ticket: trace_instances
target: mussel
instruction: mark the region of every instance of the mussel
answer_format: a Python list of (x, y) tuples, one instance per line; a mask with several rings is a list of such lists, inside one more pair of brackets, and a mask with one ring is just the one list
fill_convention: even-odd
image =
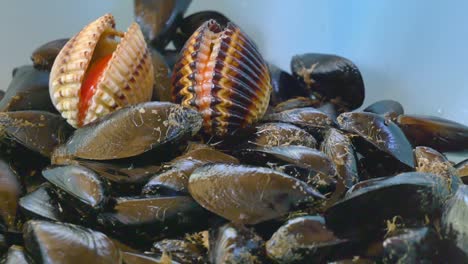
[(34, 50), (31, 56), (31, 59), (35, 68), (41, 70), (45, 70), (50, 71), (55, 60), (60, 51), (65, 45), (69, 40), (68, 38), (63, 38), (61, 39), (57, 39), (46, 43)]
[(8, 111), (31, 110), (54, 111), (55, 109), (49, 96), (48, 86), (49, 78), (49, 73), (45, 71), (40, 71), (31, 66), (28, 65), (15, 68), (12, 80), (7, 89), (5, 94), (0, 102), (0, 111)]
[(5, 161), (1, 160), (0, 161), (0, 222), (4, 222), (8, 227), (13, 228), (15, 223), (17, 207), (19, 198), (22, 193), (21, 187), (18, 176), (16, 174)]
[(189, 178), (189, 191), (192, 196), (200, 205), (213, 212), (235, 223), (254, 224), (281, 216), (285, 214), (302, 203), (309, 203), (324, 197), (319, 192), (303, 182), (285, 174), (271, 169), (238, 165), (213, 164), (211, 165), (206, 165), (195, 170)]
[(441, 152), (452, 151), (461, 151), (468, 150), (468, 126), (453, 121), (438, 117), (430, 116), (406, 115), (400, 115), (397, 120), (397, 124), (402, 130), (410, 142), (415, 146), (425, 146), (433, 148)]
[(294, 56), (291, 61), (291, 70), (293, 74), (304, 88), (308, 90), (309, 94), (315, 95), (325, 101), (330, 101), (339, 107), (340, 112), (352, 110), (361, 106), (364, 100), (365, 93), (364, 90), (364, 83), (360, 72), (356, 65), (346, 58), (334, 55), (313, 53), (308, 53)]
[(105, 160), (118, 159), (136, 156), (150, 150), (163, 144), (179, 140), (197, 133), (201, 126), (201, 117), (197, 112), (178, 105), (162, 102), (148, 102), (142, 104), (126, 107), (116, 111), (99, 121), (76, 130), (66, 143), (57, 148), (53, 154), (52, 162), (58, 164), (67, 162), (67, 160), (77, 158), (95, 160)]
[(340, 239), (335, 236), (332, 231), (328, 230), (322, 217), (318, 216), (303, 216), (291, 219), (278, 229), (266, 243), (266, 248), (267, 256), (279, 263), (302, 263), (307, 262), (322, 263), (326, 260), (332, 260), (349, 255), (350, 243), (345, 239)]
[(107, 263), (112, 264), (121, 263), (121, 256), (119, 250), (107, 236), (102, 233), (76, 225), (33, 220), (25, 223), (23, 232), (26, 251), (30, 254), (35, 263)]
[(286, 123), (276, 123), (267, 123), (256, 126), (256, 132), (253, 139), (249, 140), (254, 146), (269, 147), (291, 145), (298, 145), (312, 148), (316, 148), (317, 144), (317, 140), (310, 134), (304, 130), (294, 125)]
[(8, 250), (8, 252), (0, 259), (0, 263), (3, 264), (31, 264), (33, 263), (31, 258), (27, 253), (23, 247), (16, 245), (12, 245)]

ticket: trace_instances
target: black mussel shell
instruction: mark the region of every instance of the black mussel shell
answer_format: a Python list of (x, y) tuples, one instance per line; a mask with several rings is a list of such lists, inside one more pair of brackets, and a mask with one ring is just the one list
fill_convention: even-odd
[[(113, 232), (133, 235), (142, 233), (143, 232), (150, 236), (160, 236), (182, 234), (191, 231), (199, 231), (207, 227), (209, 220), (210, 214), (196, 203), (193, 199), (188, 196), (167, 196), (163, 197), (120, 197), (114, 199), (114, 206), (112, 210), (102, 213), (98, 216), (98, 220), (101, 225)], [(200, 221), (202, 218), (207, 220)]]
[(239, 165), (213, 164), (204, 166), (195, 170), (190, 177), (189, 182), (189, 191), (193, 198), (201, 205), (207, 209), (233, 222), (249, 224), (255, 224), (281, 216), (292, 210), (295, 207), (302, 203), (312, 202), (323, 197), (319, 192), (303, 182), (285, 174), (268, 168), (254, 167)]
[(170, 49), (166, 49), (162, 51), (161, 52), (162, 56), (164, 57), (165, 61), (169, 68), (169, 69), (171, 73), (174, 67), (174, 66), (178, 59), (179, 53), (177, 50)]
[(455, 168), (458, 176), (461, 178), (464, 183), (464, 184), (468, 184), (468, 159), (466, 159), (462, 161), (455, 165)]
[(393, 100), (382, 100), (374, 103), (366, 107), (363, 111), (365, 112), (369, 112), (381, 115), (384, 115), (389, 113), (393, 113), (397, 115), (401, 115), (404, 114), (404, 110), (402, 105), (398, 102)]
[(281, 112), (297, 108), (312, 107), (316, 108), (320, 107), (321, 103), (319, 100), (307, 97), (296, 97), (285, 101), (278, 104), (273, 108), (273, 112)]
[(46, 43), (42, 45), (33, 51), (31, 58), (33, 64), (36, 69), (50, 71), (55, 60), (58, 54), (63, 47), (68, 41), (68, 38), (61, 39), (57, 39)]
[(172, 259), (178, 263), (184, 264), (201, 263), (205, 263), (206, 256), (205, 255), (205, 250), (198, 245), (185, 240), (173, 239), (165, 239), (160, 241), (153, 244), (152, 251), (161, 254), (167, 253)]
[(277, 263), (323, 263), (326, 261), (335, 260), (349, 255), (350, 243), (348, 240), (337, 238), (325, 225), (324, 219), (319, 216), (302, 216), (291, 219), (278, 229), (266, 243), (266, 249), (267, 255)]
[(107, 236), (99, 232), (76, 225), (33, 220), (25, 223), (23, 233), (26, 249), (36, 263), (108, 263), (110, 264), (121, 263), (121, 258), (119, 250)]
[(155, 48), (163, 50), (172, 38), (176, 31), (177, 25), (179, 25), (183, 18), (184, 14), (191, 2), (191, 0), (135, 0), (134, 3), (135, 21), (139, 24), (147, 42), (151, 43)]
[(415, 146), (427, 146), (435, 149), (441, 152), (452, 151), (463, 151), (468, 150), (468, 127), (462, 124), (449, 120), (437, 117), (430, 116), (400, 115), (397, 120), (397, 124), (402, 130), (410, 142)]
[(258, 165), (269, 165), (276, 169), (307, 183), (321, 192), (325, 194), (334, 190), (336, 182), (335, 180), (337, 171), (334, 164), (324, 153), (318, 150), (302, 146), (290, 145), (292, 146), (260, 147), (245, 150), (247, 157), (245, 162), (249, 164)]
[(48, 88), (49, 82), (49, 73), (45, 71), (40, 71), (31, 66), (22, 66), (14, 70), (13, 78), (9, 85), (3, 98), (0, 102), (0, 111), (7, 111), (32, 110), (41, 110), (54, 112), (56, 111), (51, 101)]
[(455, 246), (465, 254), (464, 263), (468, 260), (468, 227), (467, 223), (468, 211), (468, 186), (462, 184), (458, 189), (454, 196), (448, 201), (443, 214), (442, 219), (442, 228), (444, 235), (445, 239), (450, 239), (455, 245)]
[(349, 60), (339, 56), (326, 54), (308, 53), (307, 54), (297, 55), (292, 58), (291, 65), (291, 70), (294, 76), (305, 89), (311, 94), (324, 98), (325, 101), (331, 101), (342, 108), (342, 112), (355, 109), (361, 106), (364, 100), (365, 94), (364, 83), (360, 72), (356, 65)]
[(439, 252), (440, 242), (435, 231), (427, 227), (422, 227), (418, 228), (399, 229), (397, 233), (387, 238), (383, 242), (383, 257), (382, 261), (385, 263), (433, 263)]
[(416, 163), (416, 171), (421, 172), (431, 173), (441, 177), (445, 180), (450, 187), (450, 189), (455, 191), (462, 182), (460, 178), (458, 177), (455, 169), (451, 163), (444, 155), (433, 149), (428, 147), (415, 147), (414, 152)]
[(307, 92), (303, 89), (300, 86), (296, 79), (291, 75), (273, 64), (269, 63), (268, 65), (270, 74), (272, 90), (271, 95), (270, 101), (270, 105), (274, 106), (287, 100), (295, 97), (302, 96), (308, 96)]
[(131, 252), (122, 251), (121, 253), (123, 262), (125, 264), (179, 264), (179, 262), (176, 262), (170, 255), (164, 254), (161, 256), (155, 256), (152, 254), (147, 254)]
[(53, 150), (56, 147), (60, 144), (64, 143), (71, 133), (71, 128), (60, 115), (42, 111), (17, 111), (13, 112), (0, 112), (0, 127), (7, 137), (14, 140), (29, 149), (33, 151), (37, 152), (46, 157), (50, 157)]
[(84, 160), (79, 160), (78, 164), (94, 171), (108, 184), (110, 193), (116, 195), (136, 195), (140, 193), (141, 189), (154, 174), (159, 172), (162, 166), (154, 165), (148, 165), (136, 166), (132, 163), (126, 163), (108, 162)]
[(154, 175), (143, 188), (142, 193), (145, 195), (153, 195), (157, 194), (161, 195), (168, 194), (188, 194), (188, 183), (191, 173), (197, 168), (209, 163), (239, 164), (239, 162), (236, 158), (224, 153), (207, 146), (203, 146), (193, 149), (189, 149), (187, 152), (171, 161), (165, 166), (171, 169), (155, 175)]
[(0, 222), (4, 222), (8, 227), (13, 228), (15, 223), (18, 200), (22, 192), (21, 187), (18, 176), (16, 174), (4, 160), (0, 160)]
[(218, 228), (219, 229), (214, 229), (210, 235), (210, 254), (209, 258), (212, 263), (216, 264), (231, 263), (235, 264), (246, 263), (264, 263), (261, 261), (265, 258), (264, 253), (264, 245), (265, 243), (261, 237), (260, 237), (251, 230), (247, 228), (229, 223)]
[(301, 108), (297, 108), (288, 110), (276, 113), (272, 113), (265, 116), (263, 120), (271, 122), (278, 122), (289, 123), (300, 127), (313, 134), (314, 136), (319, 137), (322, 132), (333, 126), (333, 121), (331, 117), (320, 111), (314, 108), (310, 107), (305, 107)]
[(339, 185), (343, 185), (343, 187), (349, 188), (360, 180), (357, 165), (357, 156), (353, 145), (349, 136), (338, 130), (333, 128), (330, 128), (325, 135), (322, 143), (321, 144), (321, 151), (327, 155), (335, 165), (337, 172)]
[(0, 91), (0, 102), (2, 100), (5, 95), (5, 91), (1, 90)]
[(8, 251), (0, 260), (0, 264), (33, 264), (33, 262), (30, 256), (28, 255), (23, 247), (16, 245), (12, 245), (8, 250)]
[(116, 111), (106, 116), (102, 119), (76, 130), (66, 143), (58, 148), (53, 154), (52, 161), (56, 164), (60, 164), (66, 162), (70, 159), (77, 158), (95, 160), (106, 160), (126, 158), (135, 156), (167, 143), (176, 142), (189, 136), (196, 134), (201, 127), (202, 119), (199, 113), (195, 111), (175, 104), (164, 102), (149, 102), (123, 108)]
[(168, 102), (171, 101), (171, 90), (170, 69), (163, 55), (158, 51), (154, 49), (151, 49), (152, 62), (154, 71), (154, 84), (152, 97), (151, 101), (164, 101)]
[(20, 198), (19, 203), (19, 207), (25, 216), (30, 219), (30, 218), (47, 220), (54, 221), (60, 221), (64, 219), (61, 212), (61, 205), (56, 201), (54, 192), (49, 183), (44, 183), (35, 190)]
[(392, 177), (369, 180), (369, 184), (364, 181), (359, 184), (363, 187), (350, 189), (344, 199), (327, 209), (325, 215), (327, 226), (333, 230), (338, 236), (352, 237), (356, 236), (360, 237), (379, 236), (385, 227), (384, 224), (398, 215), (407, 225), (421, 223), (425, 221), (426, 217), (432, 218), (440, 215), (443, 207), (447, 200), (453, 195), (446, 181), (435, 175), (426, 173), (414, 172), (407, 172)]
[(227, 17), (220, 13), (215, 11), (202, 11), (200, 12), (194, 13), (184, 18), (180, 24), (174, 37), (173, 43), (177, 50), (180, 50), (184, 45), (190, 36), (205, 22), (213, 19), (222, 26), (226, 26), (229, 21), (230, 21)]
[(87, 209), (96, 210), (98, 211), (102, 209), (106, 203), (108, 199), (106, 187), (100, 177), (93, 171), (82, 166), (72, 165), (60, 166), (50, 168), (43, 170), (42, 174), (59, 192), (63, 192), (75, 200), (83, 205)]
[[(373, 113), (359, 112), (348, 112), (340, 115), (337, 120), (342, 129), (358, 135), (358, 137), (352, 137), (353, 140), (358, 151), (366, 157), (371, 158), (375, 160), (379, 158), (398, 161), (402, 165), (410, 169), (415, 167), (412, 146), (405, 135), (397, 125), (381, 116)], [(399, 164), (391, 164), (396, 166), (397, 168)]]
[(253, 137), (250, 141), (253, 145), (263, 147), (285, 146), (290, 145), (298, 145), (313, 148), (317, 148), (317, 140), (310, 134), (304, 130), (294, 125), (286, 123), (266, 123), (257, 126), (255, 135)]

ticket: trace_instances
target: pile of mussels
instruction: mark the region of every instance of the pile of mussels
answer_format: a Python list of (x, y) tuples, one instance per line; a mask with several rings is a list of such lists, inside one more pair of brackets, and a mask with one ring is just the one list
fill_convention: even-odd
[(0, 103), (1, 144), (0, 149), (0, 263), (375, 263), (468, 263), (468, 186), (468, 159), (454, 165), (442, 152), (468, 150), (468, 127), (443, 118), (405, 114), (401, 105), (393, 100), (379, 101), (358, 112), (364, 100), (364, 83), (358, 68), (350, 61), (340, 56), (312, 53), (294, 56), (291, 62), (291, 74), (265, 62), (254, 43), (241, 29), (220, 13), (208, 11), (183, 16), (191, 1), (135, 1), (136, 22), (125, 32), (116, 30), (113, 15), (107, 14), (92, 22), (71, 38), (51, 41), (32, 53), (33, 65), (14, 68), (12, 81)]

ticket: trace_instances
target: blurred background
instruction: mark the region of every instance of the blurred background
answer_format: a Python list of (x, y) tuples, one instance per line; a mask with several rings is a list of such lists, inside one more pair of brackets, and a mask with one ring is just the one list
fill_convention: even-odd
[[(366, 86), (366, 100), (364, 106), (379, 99), (394, 99), (400, 101), (409, 113), (441, 116), (468, 125), (468, 49), (468, 30), (467, 1), (425, 1), (421, 0), (407, 1), (400, 0), (374, 1), (341, 1), (337, 0), (321, 1), (271, 1), (263, 0), (249, 1), (245, 0), (225, 1), (195, 0), (192, 4), (187, 14), (202, 10), (215, 10), (223, 13), (247, 32), (256, 42), (265, 58), (289, 72), (290, 58), (296, 54), (311, 52), (334, 53), (351, 59), (361, 70)], [(34, 1), (19, 0), (15, 1), (1, 1), (0, 6), (0, 31), (2, 35), (0, 46), (0, 88), (5, 90), (11, 79), (11, 72), (14, 67), (30, 63), (29, 57), (32, 51), (41, 44), (54, 39), (72, 36), (88, 23), (107, 12), (112, 13), (116, 18), (119, 30), (128, 27), (133, 19), (133, 1), (102, 0), (58, 1), (48, 0)]]

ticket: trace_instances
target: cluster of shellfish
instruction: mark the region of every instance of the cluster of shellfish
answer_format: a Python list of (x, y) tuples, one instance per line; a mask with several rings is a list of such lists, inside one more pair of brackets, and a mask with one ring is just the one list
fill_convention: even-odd
[(14, 69), (11, 83), (0, 102), (0, 263), (331, 263), (466, 263), (468, 259), (468, 159), (455, 164), (442, 153), (468, 151), (468, 126), (437, 117), (404, 114), (403, 105), (393, 100), (378, 101), (359, 111), (364, 101), (364, 83), (359, 68), (348, 59), (334, 55), (311, 53), (294, 56), (291, 61), (291, 74), (264, 60), (253, 40), (225, 16), (215, 11), (204, 11), (185, 16), (190, 0), (154, 1), (135, 0), (136, 21), (124, 32), (117, 30), (113, 15), (107, 14), (92, 22), (71, 38), (54, 40), (39, 47), (32, 55), (33, 64)]

